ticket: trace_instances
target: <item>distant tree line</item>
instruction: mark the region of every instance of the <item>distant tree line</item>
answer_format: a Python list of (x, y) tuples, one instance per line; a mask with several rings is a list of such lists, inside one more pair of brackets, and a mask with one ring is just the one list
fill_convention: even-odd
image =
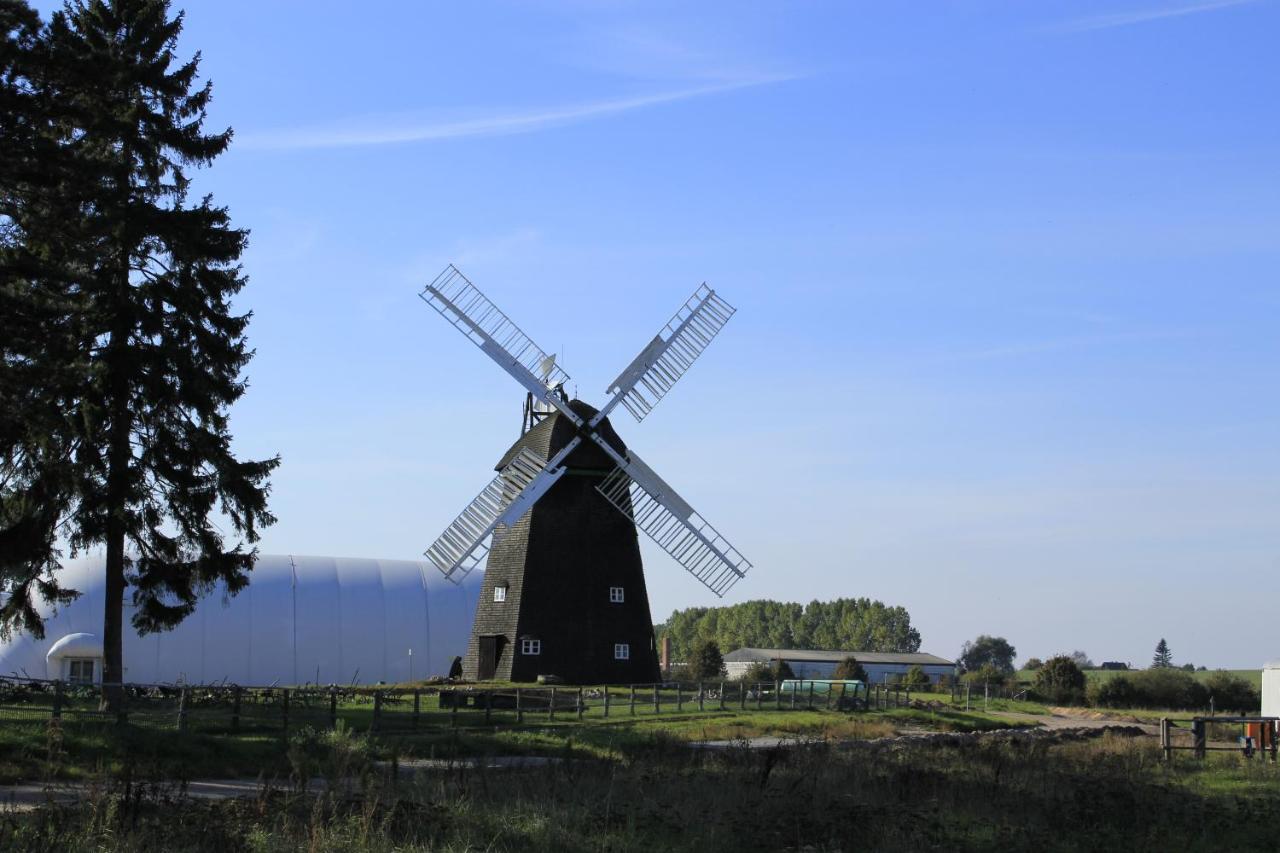
[(689, 660), (698, 640), (714, 641), (720, 650), (730, 651), (742, 647), (894, 652), (918, 652), (921, 641), (919, 632), (911, 626), (909, 613), (903, 607), (894, 607), (866, 598), (841, 598), (830, 602), (813, 601), (806, 605), (768, 600), (757, 600), (724, 607), (692, 608), (675, 611), (666, 621), (655, 626), (656, 634), (671, 638), (674, 660)]

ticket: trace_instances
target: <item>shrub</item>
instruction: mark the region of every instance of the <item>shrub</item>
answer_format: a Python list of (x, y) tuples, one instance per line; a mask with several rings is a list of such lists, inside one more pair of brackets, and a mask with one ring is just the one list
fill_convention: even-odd
[(1026, 661), (1023, 668), (1029, 671), (1035, 671), (1041, 669), (1043, 666), (1043, 661), (1037, 657), (1032, 657)]
[(1210, 675), (1204, 685), (1213, 702), (1214, 709), (1246, 715), (1258, 713), (1261, 703), (1260, 695), (1248, 681), (1229, 672), (1219, 670)]
[(931, 683), (928, 676), (920, 665), (917, 664), (910, 667), (900, 682), (907, 687), (917, 688), (927, 686)]
[(751, 664), (741, 677), (741, 681), (751, 684), (760, 683), (769, 683), (796, 678), (793, 672), (785, 661), (775, 660), (767, 663), (763, 662), (758, 662)]
[(1035, 688), (1036, 693), (1048, 701), (1066, 704), (1076, 704), (1084, 702), (1086, 677), (1071, 655), (1059, 655), (1048, 659), (1036, 673)]
[(714, 679), (724, 677), (724, 662), (719, 646), (714, 640), (703, 639), (696, 642), (693, 647), (688, 666), (688, 674), (691, 679), (698, 680)]
[(861, 663), (857, 661), (856, 657), (851, 655), (843, 659), (836, 667), (833, 673), (833, 678), (839, 680), (858, 680), (864, 682), (869, 681), (868, 675)]
[(1257, 694), (1249, 683), (1226, 672), (1215, 673), (1208, 685), (1202, 684), (1190, 673), (1179, 669), (1164, 667), (1155, 667), (1141, 671), (1131, 671), (1090, 685), (1088, 693), (1090, 703), (1098, 707), (1197, 710), (1207, 707), (1210, 694), (1214, 695), (1216, 707), (1221, 710), (1243, 710), (1256, 711), (1259, 701)]

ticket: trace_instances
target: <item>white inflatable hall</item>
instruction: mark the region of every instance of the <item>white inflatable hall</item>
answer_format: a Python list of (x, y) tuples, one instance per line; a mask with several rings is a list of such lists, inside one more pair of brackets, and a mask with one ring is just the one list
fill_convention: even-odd
[[(145, 684), (228, 682), (248, 686), (398, 682), (446, 674), (454, 657), (465, 653), (483, 573), (476, 570), (460, 585), (453, 585), (426, 562), (261, 554), (246, 589), (230, 599), (217, 589), (200, 601), (195, 612), (174, 630), (139, 636), (130, 625), (131, 610), (126, 592), (124, 658), (126, 682)], [(55, 613), (48, 607), (44, 640), (20, 634), (0, 644), (0, 675), (99, 681), (102, 673), (103, 566), (101, 558), (69, 561), (59, 577), (64, 585), (81, 591), (81, 596)]]

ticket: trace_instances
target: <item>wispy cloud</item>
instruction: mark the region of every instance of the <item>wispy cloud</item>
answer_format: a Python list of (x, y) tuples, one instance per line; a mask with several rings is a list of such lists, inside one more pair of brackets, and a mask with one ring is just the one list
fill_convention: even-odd
[(1107, 29), (1141, 24), (1164, 19), (1211, 12), (1238, 6), (1255, 4), (1259, 0), (1207, 0), (1203, 2), (1162, 7), (1138, 11), (1114, 13), (1080, 18), (1049, 27), (1047, 31), (1065, 34)]
[(796, 75), (773, 75), (697, 87), (523, 112), (506, 113), (461, 121), (413, 121), (402, 117), (360, 124), (348, 123), (343, 125), (245, 133), (236, 140), (240, 150), (289, 150), (370, 146), (439, 141), (470, 137), (495, 136), (528, 133), (671, 103), (716, 95), (795, 79)]

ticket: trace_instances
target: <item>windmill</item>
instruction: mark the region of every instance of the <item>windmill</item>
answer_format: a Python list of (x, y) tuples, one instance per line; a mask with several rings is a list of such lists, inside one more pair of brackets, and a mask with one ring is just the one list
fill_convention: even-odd
[(576, 683), (636, 683), (656, 680), (658, 665), (637, 534), (641, 530), (719, 597), (750, 570), (751, 564), (631, 449), (624, 444), (607, 418), (619, 404), (640, 422), (682, 376), (736, 311), (704, 283), (607, 389), (609, 398), (599, 410), (566, 395), (567, 373), (451, 264), (419, 296), (516, 380), (527, 391), (522, 435), (497, 463), (498, 474), (424, 553), (447, 578), (458, 582), (487, 558), (488, 562), (463, 671), (467, 679), (528, 681), (540, 674), (554, 674)]

